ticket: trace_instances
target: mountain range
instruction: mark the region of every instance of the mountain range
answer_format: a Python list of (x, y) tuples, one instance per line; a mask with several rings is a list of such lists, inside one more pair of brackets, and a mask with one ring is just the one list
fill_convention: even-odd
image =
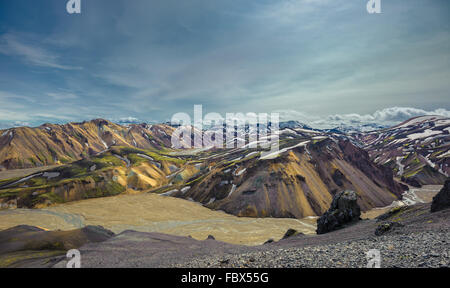
[(18, 169), (57, 164), (64, 164), (93, 156), (114, 146), (138, 147), (146, 149), (160, 149), (164, 147), (170, 147), (171, 143), (170, 136), (175, 129), (167, 125), (159, 125), (135, 124), (124, 126), (102, 119), (97, 119), (91, 121), (79, 123), (71, 123), (63, 125), (47, 124), (34, 128), (23, 127), (0, 130), (0, 169)]
[[(400, 182), (415, 186), (430, 184), (443, 184), (449, 172), (449, 136), (450, 119), (441, 117), (427, 116), (412, 119), (394, 127), (368, 132), (354, 132), (348, 133), (315, 129), (295, 121), (280, 123), (280, 151), (275, 153), (269, 153), (260, 148), (210, 149), (171, 150), (171, 136), (175, 128), (165, 124), (152, 125), (142, 124), (119, 125), (103, 119), (62, 125), (46, 124), (35, 128), (23, 127), (0, 130), (0, 168), (7, 171), (19, 171), (12, 176), (0, 179), (0, 208), (38, 208), (65, 202), (116, 195), (123, 193), (152, 193), (195, 201), (209, 208), (240, 216), (259, 217), (283, 217), (298, 218), (321, 215), (326, 211), (336, 193), (346, 189), (355, 190), (358, 195), (358, 202), (363, 210), (385, 206), (400, 198), (408, 187)], [(22, 168), (34, 168), (32, 172), (27, 173), (28, 169), (16, 170)]]
[(374, 162), (390, 168), (394, 171), (395, 175), (410, 185), (417, 187), (428, 184), (443, 184), (450, 173), (450, 151), (450, 119), (439, 116), (424, 116), (411, 119), (391, 128), (356, 135), (355, 138), (363, 144), (362, 148), (369, 152), (370, 157)]

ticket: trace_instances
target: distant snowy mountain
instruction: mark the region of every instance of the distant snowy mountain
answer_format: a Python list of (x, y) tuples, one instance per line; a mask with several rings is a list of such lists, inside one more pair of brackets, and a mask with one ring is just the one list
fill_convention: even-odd
[(391, 128), (381, 130), (367, 133), (361, 133), (355, 137), (364, 144), (364, 149), (368, 151), (374, 162), (381, 165), (389, 167), (394, 170), (397, 177), (401, 178), (406, 182), (414, 186), (418, 186), (428, 184), (442, 184), (450, 173), (450, 118), (439, 116), (422, 116), (413, 118)]
[(299, 128), (312, 130), (314, 129), (310, 126), (304, 123), (298, 121), (294, 121), (293, 120), (289, 121), (281, 122), (279, 126), (280, 126), (280, 129), (290, 128), (289, 129)]
[(377, 123), (352, 124), (336, 121), (331, 121), (325, 124), (325, 122), (317, 123), (312, 123), (306, 124), (302, 122), (296, 121), (288, 121), (280, 123), (280, 129), (289, 128), (291, 129), (298, 128), (313, 130), (331, 133), (342, 134), (350, 134), (355, 133), (366, 132), (388, 128), (389, 126)]
[(375, 123), (362, 124), (358, 125), (353, 125), (343, 124), (343, 123), (331, 129), (322, 129), (325, 131), (330, 133), (345, 134), (351, 134), (363, 132), (368, 132), (383, 129), (388, 128), (387, 126)]

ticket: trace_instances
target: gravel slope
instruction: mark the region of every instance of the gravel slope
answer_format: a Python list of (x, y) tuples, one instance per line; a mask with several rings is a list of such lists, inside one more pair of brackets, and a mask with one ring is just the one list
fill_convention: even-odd
[[(365, 220), (343, 229), (322, 235), (299, 235), (269, 244), (251, 247), (247, 246), (233, 245), (213, 240), (198, 241), (194, 239), (155, 233), (147, 233), (127, 231), (102, 243), (92, 243), (81, 247), (81, 251), (83, 267), (366, 267), (367, 263), (366, 252), (372, 249), (379, 249), (381, 256), (381, 267), (450, 267), (450, 208), (433, 214), (429, 212), (430, 204), (418, 204), (395, 214), (386, 220), (402, 223), (404, 227), (396, 228), (381, 236), (375, 236), (375, 230), (382, 222), (375, 220)], [(64, 267), (65, 261), (57, 263), (56, 267)]]
[(293, 247), (287, 248), (270, 249), (265, 251), (255, 251), (242, 254), (211, 257), (196, 259), (182, 264), (172, 265), (176, 267), (196, 268), (201, 267), (232, 267), (255, 268), (360, 268), (367, 267), (366, 253), (371, 249), (379, 249), (381, 257), (380, 266), (384, 268), (399, 267), (450, 267), (450, 230), (445, 231), (414, 233), (407, 235), (394, 235), (375, 237), (363, 240), (349, 241), (327, 245), (316, 245), (298, 248)]

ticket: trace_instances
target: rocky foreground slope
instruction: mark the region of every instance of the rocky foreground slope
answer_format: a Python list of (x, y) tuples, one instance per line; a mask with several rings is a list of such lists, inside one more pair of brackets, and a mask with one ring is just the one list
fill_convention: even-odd
[[(365, 254), (372, 249), (379, 249), (381, 257), (381, 267), (450, 267), (450, 209), (446, 209), (430, 214), (430, 204), (418, 204), (414, 206), (395, 210), (382, 220), (363, 220), (345, 228), (321, 235), (305, 235), (299, 234), (280, 241), (253, 247), (233, 245), (217, 241), (212, 238), (200, 241), (187, 237), (172, 236), (163, 234), (126, 231), (97, 243), (88, 243), (79, 248), (82, 259), (82, 267), (286, 267), (366, 267), (368, 259)], [(59, 247), (56, 245), (32, 249), (18, 249), (0, 254), (0, 265), (14, 267), (66, 267), (67, 259), (63, 250), (48, 247)], [(380, 236), (374, 234), (378, 227), (388, 221), (402, 223), (399, 227), (390, 230)], [(22, 238), (20, 242), (27, 242), (27, 238)], [(0, 247), (6, 242), (2, 240)], [(6, 235), (4, 230), (0, 235)]]
[[(367, 253), (375, 248), (380, 253), (381, 267), (449, 267), (450, 263), (449, 245), (450, 227), (450, 205), (447, 201), (448, 187), (444, 186), (434, 199), (433, 203), (396, 207), (374, 219), (359, 220), (355, 192), (345, 191), (336, 195), (333, 204), (329, 209), (330, 215), (337, 215), (342, 212), (357, 216), (353, 219), (340, 219), (340, 225), (328, 230), (326, 234), (308, 235), (289, 229), (281, 240), (277, 242), (270, 239), (261, 246), (240, 246), (217, 241), (213, 235), (208, 236), (206, 240), (201, 241), (188, 237), (175, 236), (158, 233), (149, 233), (127, 230), (117, 234), (98, 226), (92, 226), (70, 231), (45, 231), (39, 227), (18, 226), (0, 232), (0, 267), (66, 267), (69, 260), (65, 257), (68, 249), (78, 248), (82, 258), (82, 267), (316, 267), (366, 267), (368, 262)], [(440, 206), (439, 211), (431, 212), (431, 204)], [(317, 226), (324, 225), (320, 218)]]

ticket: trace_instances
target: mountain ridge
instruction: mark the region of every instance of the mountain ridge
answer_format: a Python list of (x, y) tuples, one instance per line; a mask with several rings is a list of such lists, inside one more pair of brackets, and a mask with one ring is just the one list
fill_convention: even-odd
[[(224, 211), (238, 216), (259, 217), (281, 217), (298, 218), (320, 215), (327, 209), (335, 193), (345, 189), (354, 190), (358, 195), (358, 201), (363, 210), (390, 205), (394, 201), (400, 199), (407, 188), (393, 179), (402, 176), (405, 183), (434, 184), (442, 180), (427, 161), (420, 161), (420, 166), (410, 168), (405, 161), (405, 171), (415, 170), (414, 176), (399, 175), (395, 165), (400, 150), (395, 141), (402, 137), (423, 133), (432, 126), (441, 144), (435, 147), (439, 149), (439, 157), (448, 152), (447, 120), (426, 118), (426, 122), (414, 121), (410, 125), (366, 133), (345, 135), (310, 129), (297, 122), (290, 122), (288, 126), (279, 130), (280, 146), (278, 152), (267, 153), (266, 148), (252, 148), (248, 147), (229, 149), (190, 149), (178, 150), (170, 148), (170, 136), (176, 128), (166, 125), (133, 124), (122, 126), (103, 119), (60, 125), (46, 124), (36, 128), (20, 128), (3, 131), (0, 144), (9, 141), (7, 145), (0, 146), (1, 156), (6, 147), (13, 147), (17, 150), (23, 149), (39, 160), (24, 162), (27, 166), (52, 164), (58, 162), (41, 156), (53, 149), (51, 145), (61, 145), (54, 155), (64, 157), (68, 151), (72, 153), (67, 163), (29, 175), (0, 180), (0, 207), (19, 207), (37, 208), (55, 204), (85, 199), (117, 195), (123, 193), (143, 193), (148, 192), (195, 201), (211, 209)], [(2, 165), (10, 168), (19, 166), (20, 161), (6, 161), (0, 157)], [(412, 154), (420, 150), (421, 142), (411, 138)], [(437, 165), (446, 164), (448, 157), (441, 157)], [(267, 140), (259, 139), (257, 143), (261, 144)], [(429, 121), (440, 121), (437, 126)], [(16, 159), (20, 159), (20, 155), (16, 151)]]
[(391, 168), (397, 176), (410, 185), (417, 187), (429, 184), (443, 184), (445, 180), (450, 174), (450, 159), (449, 155), (450, 145), (450, 118), (439, 116), (432, 116), (427, 115), (412, 118), (395, 126), (381, 130), (362, 134), (356, 134), (355, 139), (362, 143), (362, 147), (367, 151), (374, 162)]
[(122, 126), (103, 119), (95, 119), (90, 121), (78, 122), (63, 124), (44, 124), (36, 128), (20, 127), (0, 130), (0, 169), (17, 169), (68, 163), (94, 155), (103, 151), (114, 145), (151, 149), (160, 149), (169, 146), (171, 142), (169, 136), (175, 128), (161, 124), (156, 125), (138, 124), (132, 124), (128, 126)]

